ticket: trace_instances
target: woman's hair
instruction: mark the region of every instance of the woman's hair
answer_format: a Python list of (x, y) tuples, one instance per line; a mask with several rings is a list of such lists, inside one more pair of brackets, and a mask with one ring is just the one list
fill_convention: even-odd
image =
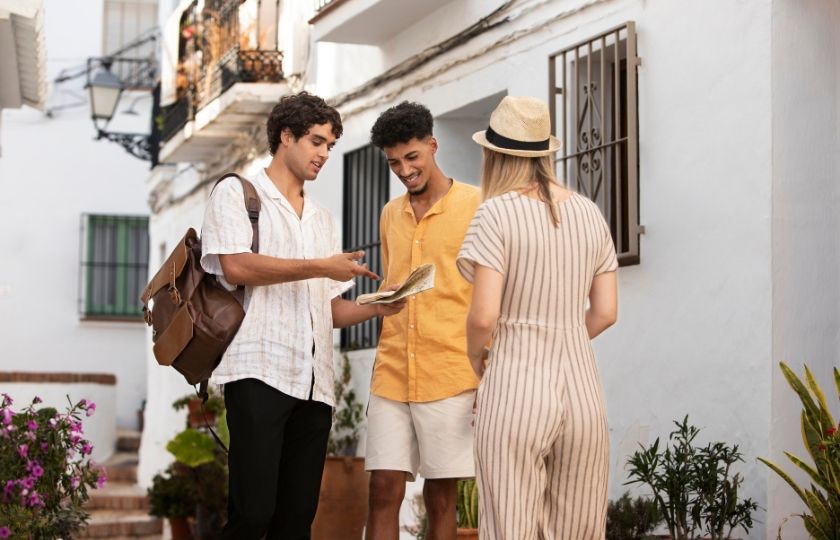
[(559, 226), (559, 215), (557, 207), (552, 201), (551, 184), (557, 184), (554, 171), (553, 155), (549, 155), (535, 158), (521, 157), (504, 154), (485, 148), (483, 154), (482, 176), (481, 180), (482, 196), (484, 200), (509, 192), (529, 187), (530, 182), (536, 182), (538, 189), (538, 195), (540, 200), (546, 203), (554, 226)]

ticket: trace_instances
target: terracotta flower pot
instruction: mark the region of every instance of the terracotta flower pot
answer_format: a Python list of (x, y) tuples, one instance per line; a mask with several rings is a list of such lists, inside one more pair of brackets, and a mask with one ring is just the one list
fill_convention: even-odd
[(318, 508), (312, 527), (312, 540), (357, 540), (362, 537), (362, 532), (367, 518), (369, 473), (364, 470), (364, 458), (350, 457), (328, 457), (325, 463)]
[(479, 536), (478, 535), (478, 529), (469, 528), (457, 528), (457, 538), (460, 540), (478, 540)]
[(190, 427), (197, 428), (205, 426), (205, 416), (206, 418), (206, 422), (212, 427), (215, 423), (216, 415), (208, 411), (204, 414), (202, 413), (201, 406), (201, 400), (197, 398), (189, 401), (187, 405), (188, 407), (188, 422)]
[(172, 536), (172, 540), (194, 540), (186, 517), (170, 517), (168, 519)]

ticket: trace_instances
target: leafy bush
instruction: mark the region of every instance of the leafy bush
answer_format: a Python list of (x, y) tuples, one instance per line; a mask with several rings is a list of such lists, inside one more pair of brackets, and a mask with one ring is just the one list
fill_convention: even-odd
[(629, 492), (625, 492), (617, 501), (609, 501), (607, 510), (606, 533), (606, 540), (646, 540), (656, 538), (649, 535), (663, 520), (655, 502), (650, 499), (639, 497), (634, 500), (630, 496)]
[(343, 355), (341, 375), (335, 380), (335, 398), (337, 404), (334, 421), (328, 440), (327, 454), (331, 456), (354, 456), (358, 442), (360, 426), (363, 416), (363, 406), (357, 400), (354, 390), (349, 387), (351, 379), (351, 369), (348, 357)]
[(688, 415), (682, 422), (673, 422), (678, 428), (669, 435), (670, 444), (661, 452), (659, 438), (649, 447), (635, 452), (628, 461), (630, 479), (627, 484), (639, 483), (648, 485), (653, 493), (653, 499), (668, 527), (671, 537), (677, 540), (686, 540), (695, 536), (695, 530), (703, 531), (714, 540), (729, 539), (734, 528), (741, 527), (747, 534), (753, 525), (752, 514), (759, 506), (752, 499), (739, 500), (738, 490), (744, 479), (732, 470), (732, 465), (743, 461), (737, 445), (729, 446), (721, 442), (710, 443), (704, 447), (694, 446), (693, 442), (700, 430), (688, 424)]
[(81, 508), (89, 498), (88, 489), (101, 487), (105, 482), (104, 470), (96, 466), (90, 458), (93, 447), (83, 436), (82, 416), (92, 416), (97, 406), (84, 398), (62, 413), (51, 407), (35, 409), (42, 399), (36, 397), (28, 407), (16, 413), (12, 409), (13, 399), (4, 393), (0, 405), (0, 485), (3, 491), (0, 500), (0, 538), (69, 538), (84, 527), (89, 517)]

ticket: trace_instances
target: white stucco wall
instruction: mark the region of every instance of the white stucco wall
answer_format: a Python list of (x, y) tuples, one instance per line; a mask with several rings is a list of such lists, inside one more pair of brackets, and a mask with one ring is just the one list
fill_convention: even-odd
[[(113, 143), (95, 140), (83, 78), (58, 86), (52, 85), (47, 107), (55, 109), (53, 119), (33, 109), (3, 110), (2, 146), (4, 151), (0, 163), (0, 250), (4, 263), (0, 268), (0, 338), (3, 344), (1, 371), (103, 372), (117, 375), (115, 422), (121, 427), (136, 428), (137, 413), (146, 394), (143, 323), (80, 322), (78, 312), (80, 217), (83, 213), (147, 215), (144, 181), (149, 164), (135, 158)], [(60, 0), (45, 1), (45, 28), (50, 80), (64, 67), (83, 66), (87, 57), (101, 55), (102, 2), (67, 3)]]
[[(776, 0), (773, 4), (772, 25), (773, 221), (773, 309), (772, 402), (770, 456), (805, 486), (808, 479), (783, 456), (786, 450), (803, 458), (807, 456), (800, 434), (800, 403), (777, 368), (778, 361), (785, 361), (802, 377), (804, 363), (812, 369), (824, 389), (835, 416), (840, 413), (834, 391), (831, 368), (840, 364), (840, 293), (835, 283), (840, 271), (840, 218), (837, 213), (840, 194), (840, 36), (840, 4), (830, 0)], [(769, 539), (786, 516), (804, 511), (804, 506), (784, 481), (773, 475), (768, 480)], [(793, 540), (808, 538), (799, 518), (793, 517), (784, 525), (783, 538)]]
[[(620, 322), (595, 342), (610, 420), (612, 459), (610, 497), (617, 497), (626, 489), (624, 464), (631, 451), (671, 431), (673, 420), (686, 415), (703, 430), (700, 439), (738, 443), (746, 461), (738, 470), (746, 477), (744, 492), (767, 508), (767, 471), (754, 460), (768, 451), (771, 389), (771, 187), (770, 0), (735, 4), (721, 0), (712, 3), (615, 1), (551, 3), (523, 16), (516, 26), (502, 27), (366, 96), (344, 105), (346, 134), (335, 149), (332, 165), (324, 169), (318, 183), (341, 185), (340, 155), (365, 143), (368, 129), (380, 111), (404, 99), (423, 101), (438, 119), (444, 135), (467, 135), (469, 128), (449, 125), (448, 114), (492, 94), (532, 95), (547, 99), (549, 54), (630, 19), (636, 21), (640, 56), (639, 91), (641, 221), (648, 231), (641, 239), (641, 265), (620, 269)], [(506, 46), (463, 63), (503, 35), (547, 19), (563, 9), (570, 14), (544, 30), (532, 32)], [(457, 169), (461, 145), (450, 142), (440, 150), (439, 161)], [(760, 511), (750, 538), (764, 538), (766, 515)], [(485, 13), (477, 8), (463, 17), (463, 25)], [(398, 183), (392, 181), (392, 197), (403, 193)], [(453, 68), (437, 73), (444, 63), (451, 63)], [(402, 88), (396, 96), (381, 97)]]

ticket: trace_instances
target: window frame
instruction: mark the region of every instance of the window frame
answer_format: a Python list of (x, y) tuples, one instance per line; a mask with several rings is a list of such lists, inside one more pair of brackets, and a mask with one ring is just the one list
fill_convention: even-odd
[[(382, 265), (380, 227), (381, 210), (390, 198), (390, 176), (391, 172), (383, 152), (372, 144), (368, 144), (344, 153), (343, 158), (343, 188), (342, 243), (344, 251), (355, 251), (362, 250), (366, 252), (365, 261), (374, 273), (382, 276)], [(377, 345), (382, 322), (378, 317), (348, 328), (341, 329), (340, 347), (342, 351), (375, 348)], [(342, 296), (350, 301), (362, 294), (378, 291), (378, 283), (364, 278)]]
[[(82, 214), (80, 221), (79, 288), (78, 308), (80, 320), (144, 321), (139, 297), (148, 279), (149, 251), (149, 217), (144, 215), (87, 214)], [(108, 226), (115, 227), (112, 248), (106, 243), (102, 253), (97, 253), (97, 246), (102, 247), (96, 240), (97, 232)], [(145, 232), (145, 239), (131, 251), (131, 231), (142, 227)], [(112, 301), (98, 302), (97, 296), (113, 296)], [(132, 269), (138, 272), (132, 281), (129, 277)], [(98, 277), (96, 270), (104, 271)], [(108, 290), (112, 283), (113, 291)], [(104, 280), (104, 284), (97, 281)]]
[[(599, 206), (610, 227), (620, 266), (640, 264), (640, 236), (644, 231), (639, 219), (639, 189), (638, 84), (637, 70), (640, 63), (638, 56), (635, 23), (629, 21), (549, 55), (549, 100), (552, 122), (552, 133), (560, 138), (563, 145), (555, 160), (559, 181), (571, 189), (589, 197)], [(580, 85), (583, 70), (588, 84)], [(609, 92), (598, 91), (609, 87)]]

